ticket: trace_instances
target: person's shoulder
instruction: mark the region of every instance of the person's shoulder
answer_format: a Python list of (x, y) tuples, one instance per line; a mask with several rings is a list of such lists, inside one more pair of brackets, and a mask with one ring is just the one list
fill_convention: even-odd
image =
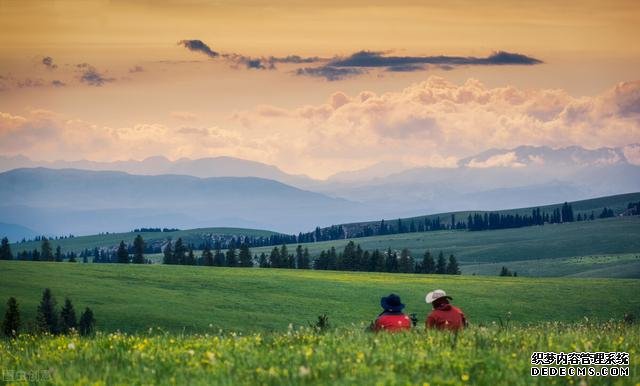
[(453, 306), (452, 305), (452, 310), (453, 310), (457, 312), (462, 314), (463, 312), (459, 307)]

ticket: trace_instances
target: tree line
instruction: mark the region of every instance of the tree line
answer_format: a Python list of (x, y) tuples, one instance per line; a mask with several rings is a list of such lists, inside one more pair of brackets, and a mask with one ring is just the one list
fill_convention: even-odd
[[(65, 298), (64, 307), (58, 312), (56, 305), (56, 301), (50, 289), (46, 288), (43, 292), (42, 297), (37, 309), (35, 324), (35, 330), (40, 333), (59, 334), (68, 334), (76, 331), (81, 335), (85, 336), (94, 333), (95, 321), (93, 311), (87, 306), (78, 319), (72, 302), (69, 298)], [(10, 297), (8, 300), (2, 327), (3, 333), (6, 337), (14, 338), (19, 335), (22, 327), (22, 323), (19, 308), (17, 301), (14, 297)]]

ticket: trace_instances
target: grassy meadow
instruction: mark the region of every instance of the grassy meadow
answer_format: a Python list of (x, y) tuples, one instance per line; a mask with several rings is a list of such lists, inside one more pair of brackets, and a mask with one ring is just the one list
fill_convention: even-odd
[[(409, 333), (391, 334), (377, 334), (362, 332), (362, 326), (336, 329), (321, 334), (311, 328), (291, 329), (277, 333), (227, 334), (215, 332), (191, 335), (172, 334), (155, 329), (136, 335), (119, 333), (99, 334), (92, 339), (73, 336), (24, 336), (14, 341), (0, 340), (0, 366), (4, 369), (46, 369), (50, 384), (139, 385), (145, 384), (192, 385), (383, 385), (536, 385), (560, 384), (589, 385), (633, 385), (640, 381), (640, 357), (638, 353), (640, 326), (613, 322), (598, 324), (583, 321), (575, 324), (543, 323), (534, 326), (472, 327), (457, 335), (419, 328)], [(530, 377), (530, 354), (541, 351), (565, 352), (582, 351), (617, 351), (630, 353), (629, 377)]]
[(90, 306), (96, 315), (98, 330), (140, 332), (154, 326), (175, 332), (205, 332), (211, 329), (244, 332), (284, 330), (289, 325), (306, 326), (321, 314), (327, 314), (334, 325), (339, 326), (371, 322), (380, 312), (379, 299), (393, 291), (402, 297), (407, 313), (416, 313), (422, 322), (429, 309), (423, 300), (426, 292), (438, 288), (448, 291), (454, 299), (454, 303), (462, 307), (472, 323), (490, 325), (509, 313), (515, 323), (555, 321), (576, 322), (586, 317), (599, 320), (621, 319), (626, 312), (640, 316), (640, 287), (638, 280), (626, 279), (544, 278), (399, 274), (302, 270), (149, 265), (87, 264), (0, 261), (0, 313), (4, 313), (7, 298), (13, 296), (17, 298), (25, 322), (33, 322), (43, 288), (50, 287), (60, 306), (66, 296), (71, 298), (77, 310)]

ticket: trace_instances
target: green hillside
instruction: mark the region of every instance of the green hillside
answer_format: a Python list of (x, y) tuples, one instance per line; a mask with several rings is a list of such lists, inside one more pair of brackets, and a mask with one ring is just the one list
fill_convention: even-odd
[(93, 308), (100, 330), (144, 331), (153, 325), (173, 331), (215, 331), (219, 329), (243, 331), (283, 330), (289, 325), (306, 325), (316, 319), (319, 314), (326, 313), (334, 325), (343, 326), (373, 320), (380, 310), (379, 301), (381, 296), (394, 292), (401, 295), (408, 313), (415, 313), (423, 320), (428, 308), (424, 301), (425, 292), (438, 288), (444, 289), (452, 295), (455, 303), (463, 308), (471, 322), (489, 324), (510, 313), (515, 322), (577, 321), (586, 316), (592, 319), (620, 318), (626, 313), (640, 314), (640, 288), (638, 280), (616, 279), (589, 279), (511, 278), (468, 276), (449, 276), (268, 269), (198, 267), (150, 265), (84, 264), (0, 261), (0, 313), (4, 313), (7, 297), (14, 296), (18, 299), (25, 323), (32, 323), (43, 288), (50, 287), (59, 304), (68, 296), (72, 299), (77, 309)]
[[(607, 254), (640, 253), (640, 215), (588, 221), (509, 229), (473, 232), (462, 230), (451, 230), (416, 233), (408, 233), (358, 238), (353, 240), (366, 250), (391, 248), (393, 250), (410, 249), (412, 256), (420, 258), (427, 249), (437, 253), (441, 250), (448, 254), (453, 253), (463, 263), (474, 263), (503, 262)], [(311, 256), (318, 256), (321, 250), (326, 250), (333, 246), (340, 251), (349, 240), (341, 240), (302, 244), (310, 250)], [(273, 247), (253, 248), (254, 253), (269, 252)]]
[[(127, 243), (132, 243), (137, 234), (140, 234), (148, 244), (153, 243), (161, 242), (170, 238), (174, 240), (181, 237), (187, 244), (192, 243), (197, 245), (203, 240), (203, 236), (243, 236), (266, 237), (279, 233), (270, 231), (252, 229), (236, 228), (216, 227), (214, 228), (201, 228), (168, 232), (140, 232), (108, 233), (96, 235), (84, 236), (80, 236), (56, 240), (50, 240), (54, 249), (58, 244), (64, 252), (74, 252), (78, 253), (86, 249), (92, 249), (95, 247), (116, 247), (122, 239)], [(27, 250), (32, 250), (36, 248), (40, 248), (41, 242), (37, 241), (32, 241), (23, 243), (15, 243), (10, 246), (15, 253)]]

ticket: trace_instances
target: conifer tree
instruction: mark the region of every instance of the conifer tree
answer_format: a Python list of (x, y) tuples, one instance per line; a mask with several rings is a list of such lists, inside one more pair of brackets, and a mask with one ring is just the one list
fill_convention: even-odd
[(20, 325), (21, 324), (19, 311), (18, 307), (18, 303), (14, 297), (10, 297), (8, 300), (3, 323), (2, 328), (3, 328), (3, 332), (6, 337), (13, 338), (17, 337), (19, 335)]
[(135, 238), (133, 243), (134, 255), (132, 261), (132, 263), (137, 264), (144, 264), (145, 260), (144, 259), (144, 255), (145, 243), (141, 235), (138, 234)]
[(402, 273), (409, 273), (413, 272), (413, 268), (412, 266), (413, 261), (407, 248), (404, 248), (401, 252), (400, 258), (398, 264), (398, 271)]
[(36, 324), (37, 329), (42, 332), (46, 332), (54, 334), (58, 332), (58, 315), (56, 309), (56, 303), (49, 288), (46, 288), (43, 292), (41, 301), (37, 309)]
[(92, 310), (88, 307), (86, 307), (84, 312), (82, 313), (78, 324), (78, 328), (80, 335), (85, 336), (90, 335), (94, 332), (95, 320)]
[(62, 252), (61, 251), (61, 247), (58, 245), (56, 248), (54, 257), (56, 262), (62, 262), (63, 260)]
[(129, 262), (129, 256), (127, 248), (124, 242), (122, 241), (121, 241), (117, 250), (116, 257), (117, 255), (117, 263), (126, 264), (130, 263)]
[(40, 259), (43, 261), (54, 261), (54, 257), (51, 245), (49, 241), (46, 237), (43, 237), (41, 245), (41, 254)]
[(461, 273), (459, 266), (455, 257), (452, 253), (449, 257), (449, 259), (446, 270), (447, 274), (454, 275), (460, 275)]
[(431, 274), (435, 273), (436, 269), (436, 265), (434, 260), (430, 252), (431, 251), (426, 251), (424, 255), (421, 267), (423, 273), (427, 274)]
[(279, 268), (281, 263), (280, 260), (281, 260), (280, 251), (277, 247), (274, 247), (271, 252), (269, 259), (270, 264), (268, 265), (272, 268)]
[(185, 247), (181, 238), (178, 238), (176, 242), (175, 241), (173, 256), (173, 264), (185, 264), (186, 254), (187, 251)]
[(435, 273), (438, 274), (445, 274), (447, 273), (446, 266), (446, 261), (444, 255), (442, 251), (440, 251), (438, 257), (437, 263), (436, 265), (436, 269)]
[(214, 266), (213, 255), (208, 245), (205, 245), (205, 247), (202, 253), (202, 258), (201, 256), (202, 264), (202, 265), (207, 266)]
[(238, 260), (239, 259), (240, 267), (253, 267), (253, 262), (250, 250), (248, 244), (245, 242), (240, 245)]
[(302, 259), (299, 263), (298, 266), (299, 269), (309, 269), (311, 261), (309, 251), (307, 247), (305, 247), (303, 252)]
[(60, 313), (61, 323), (60, 327), (60, 331), (65, 334), (69, 332), (72, 329), (77, 329), (77, 323), (76, 314), (74, 308), (70, 299), (66, 297), (65, 303)]
[(189, 247), (188, 252), (185, 259), (184, 264), (187, 265), (195, 265), (196, 263), (196, 262), (193, 250), (191, 247)]
[(9, 241), (7, 237), (3, 237), (1, 242), (0, 245), (0, 260), (13, 260), (13, 256), (9, 242)]
[(166, 245), (163, 252), (163, 264), (175, 264), (173, 258), (172, 242), (169, 240)]
[(226, 260), (227, 266), (232, 267), (238, 266), (237, 265), (237, 259), (235, 246), (231, 245), (230, 245), (226, 253)]

